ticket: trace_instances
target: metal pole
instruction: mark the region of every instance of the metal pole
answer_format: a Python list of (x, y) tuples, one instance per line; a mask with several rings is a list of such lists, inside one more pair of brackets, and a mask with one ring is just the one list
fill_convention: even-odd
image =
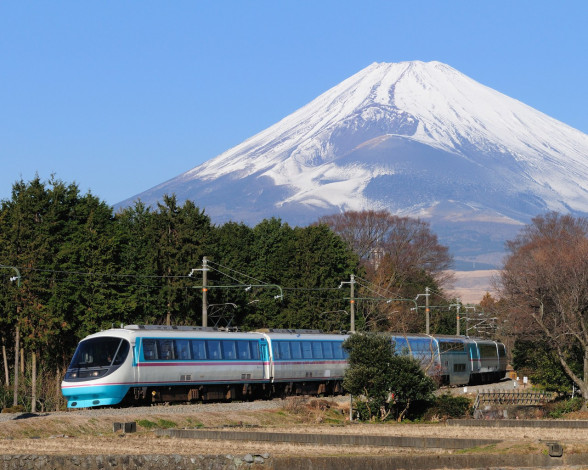
[(207, 283), (207, 273), (208, 269), (207, 264), (207, 258), (205, 255), (203, 258), (203, 265), (202, 269), (203, 273), (202, 280), (203, 278), (202, 297), (202, 326), (207, 327), (208, 320), (207, 313), (207, 290), (208, 292)]
[(350, 298), (351, 296), (350, 303), (350, 328), (351, 332), (355, 332), (355, 310), (354, 287), (355, 281), (353, 273), (352, 275), (351, 273), (350, 280)]
[(430, 318), (429, 297), (429, 287), (425, 287), (425, 294), (426, 304), (425, 308), (426, 320), (426, 334), (429, 335), (430, 333)]
[(460, 299), (456, 299), (458, 300), (457, 309), (457, 334), (459, 337), (460, 333), (460, 317), (459, 313), (460, 309)]
[(16, 327), (15, 348), (15, 356), (14, 375), (14, 379), (13, 402), (13, 406), (17, 406), (18, 402), (18, 393), (19, 371), (19, 345), (20, 337), (19, 326)]
[[(15, 356), (14, 379), (13, 406), (15, 406), (18, 404), (18, 393), (19, 365), (20, 333), (18, 323), (16, 327), (15, 344)], [(13, 266), (0, 265), (0, 269), (1, 268), (13, 269), (16, 273), (16, 277), (9, 279), (12, 281), (17, 279), (17, 287), (20, 288), (21, 281), (21, 277), (20, 272), (18, 268)], [(17, 306), (17, 323), (20, 318), (20, 306)]]

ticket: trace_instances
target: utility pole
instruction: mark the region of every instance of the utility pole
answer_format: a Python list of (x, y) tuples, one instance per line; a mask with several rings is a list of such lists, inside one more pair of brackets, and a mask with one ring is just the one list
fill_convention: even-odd
[[(15, 335), (15, 355), (14, 378), (13, 402), (13, 406), (16, 406), (18, 403), (18, 394), (19, 364), (20, 335), (18, 322), (17, 324)], [(17, 286), (20, 290), (21, 279), (21, 275), (18, 268), (13, 266), (0, 265), (0, 268), (12, 269), (16, 272), (16, 276), (10, 278), (10, 282), (11, 281), (17, 280)], [(17, 305), (17, 322), (21, 319), (20, 318), (20, 305)]]
[(430, 318), (429, 297), (429, 287), (425, 287), (425, 298), (426, 304), (425, 308), (426, 320), (426, 334), (429, 335), (430, 333)]
[[(449, 310), (452, 306), (456, 307), (457, 312), (456, 321), (456, 333), (459, 337), (460, 333), (460, 317), (459, 313), (461, 304), (461, 300), (457, 297), (457, 303), (455, 304), (450, 304), (449, 306)], [(467, 335), (467, 330), (466, 333)]]
[(15, 355), (14, 378), (13, 401), (13, 406), (18, 406), (18, 393), (19, 371), (19, 347), (20, 337), (19, 326), (16, 326), (15, 341)]
[(468, 336), (469, 326), (469, 318), (467, 310), (469, 309), (473, 309), (474, 313), (474, 317), (475, 319), (476, 311), (476, 307), (474, 306), (465, 306), (466, 311), (465, 318), (466, 326), (465, 335)]
[(203, 257), (202, 272), (203, 272), (202, 277), (202, 325), (203, 327), (207, 327), (208, 320), (207, 309), (207, 290), (208, 292), (207, 283), (207, 273), (208, 269), (207, 262), (207, 257), (205, 256)]
[(350, 277), (350, 298), (351, 296), (350, 303), (350, 328), (351, 332), (355, 332), (355, 308), (354, 289), (355, 279), (353, 274), (351, 274)]
[(344, 284), (350, 284), (350, 331), (355, 333), (355, 301), (354, 292), (355, 276), (351, 273), (349, 282), (342, 281), (339, 287), (339, 289), (343, 287)]

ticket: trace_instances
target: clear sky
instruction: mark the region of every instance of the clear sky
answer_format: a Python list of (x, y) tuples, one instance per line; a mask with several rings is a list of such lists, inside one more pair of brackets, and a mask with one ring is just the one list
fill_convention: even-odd
[(420, 1), (328, 0), (158, 0), (44, 1), (0, 0), (0, 199), (10, 198), (12, 184), (21, 178), (28, 182), (37, 173), (45, 181), (53, 174), (66, 183), (76, 182), (84, 194), (87, 190), (112, 205), (187, 171), (271, 125), (371, 63), (415, 60), (444, 62), (476, 80), (525, 103), (588, 134), (588, 1), (519, 0), (515, 1), (427, 0)]

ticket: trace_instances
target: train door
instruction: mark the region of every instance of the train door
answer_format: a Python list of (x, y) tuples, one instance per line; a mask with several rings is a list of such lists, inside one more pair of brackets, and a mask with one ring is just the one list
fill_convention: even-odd
[(267, 340), (263, 337), (260, 341), (260, 356), (263, 366), (263, 379), (268, 381), (271, 377), (269, 350)]
[(475, 343), (468, 343), (469, 358), (470, 362), (471, 373), (478, 373), (480, 370), (480, 359), (478, 347)]
[(141, 379), (140, 374), (141, 367), (138, 366), (141, 361), (141, 355), (140, 357), (141, 350), (142, 340), (139, 336), (136, 340), (135, 344), (133, 348), (133, 377), (135, 383), (140, 383)]

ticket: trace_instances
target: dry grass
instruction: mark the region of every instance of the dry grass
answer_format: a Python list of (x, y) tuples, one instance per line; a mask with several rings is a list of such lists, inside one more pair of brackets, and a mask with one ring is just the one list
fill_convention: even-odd
[[(7, 454), (171, 454), (195, 455), (200, 454), (225, 454), (268, 453), (275, 455), (391, 455), (426, 452), (414, 449), (382, 447), (328, 446), (255, 442), (244, 442), (159, 438), (154, 433), (155, 427), (200, 428), (225, 428), (277, 432), (381, 435), (398, 436), (459, 438), (467, 437), (496, 438), (498, 429), (494, 428), (467, 428), (449, 427), (442, 423), (432, 424), (368, 424), (348, 423), (348, 406), (333, 401), (294, 398), (286, 401), (283, 409), (247, 411), (164, 413), (157, 409), (129, 409), (125, 415), (107, 413), (92, 417), (77, 413), (70, 416), (42, 416), (3, 422), (0, 428), (0, 453)], [(588, 430), (517, 428), (500, 429), (499, 437), (505, 441), (501, 444), (467, 451), (481, 453), (537, 453), (545, 450), (545, 441), (553, 440), (562, 443), (568, 452), (588, 453)], [(126, 435), (113, 432), (113, 423), (136, 421), (138, 432)], [(450, 451), (436, 451), (444, 454)]]

